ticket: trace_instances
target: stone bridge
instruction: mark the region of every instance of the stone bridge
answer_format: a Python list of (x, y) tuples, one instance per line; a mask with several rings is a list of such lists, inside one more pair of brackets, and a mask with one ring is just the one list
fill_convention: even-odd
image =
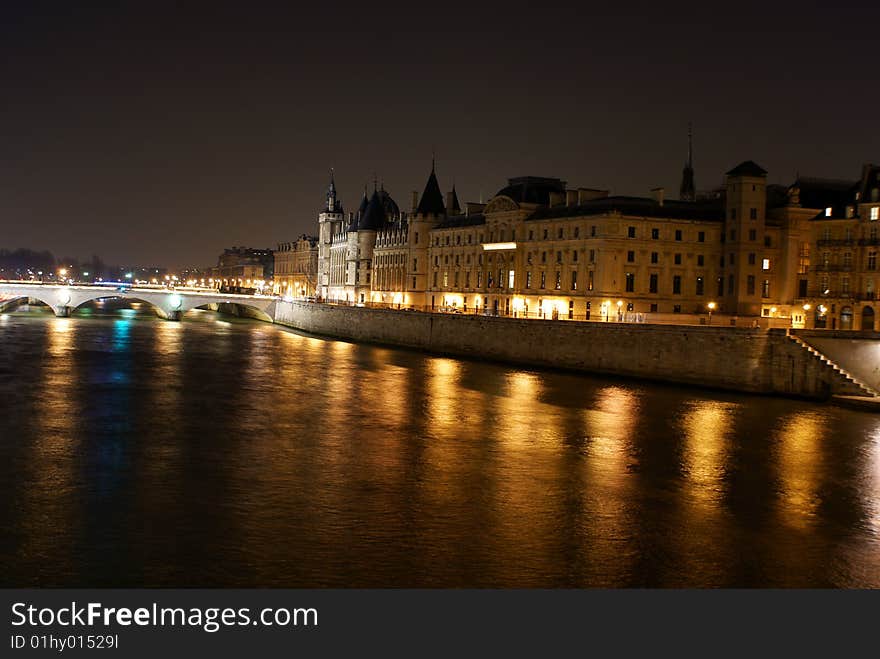
[(223, 310), (226, 305), (233, 305), (230, 310), (245, 309), (246, 313), (263, 320), (273, 322), (277, 298), (269, 296), (225, 294), (211, 291), (129, 286), (124, 284), (114, 285), (69, 285), (11, 282), (0, 282), (0, 312), (28, 299), (35, 299), (49, 306), (57, 316), (68, 316), (78, 307), (91, 301), (113, 298), (142, 302), (152, 306), (159, 317), (169, 320), (179, 320), (189, 310), (199, 308)]

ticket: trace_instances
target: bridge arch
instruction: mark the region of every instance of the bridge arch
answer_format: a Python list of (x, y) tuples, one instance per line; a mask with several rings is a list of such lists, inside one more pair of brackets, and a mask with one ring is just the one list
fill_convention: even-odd
[(274, 322), (274, 319), (267, 311), (256, 306), (239, 301), (229, 301), (219, 300), (185, 305), (180, 310), (181, 316), (192, 310), (207, 310), (214, 311), (218, 313), (227, 313), (235, 316), (251, 318), (267, 322)]
[(51, 296), (29, 294), (25, 295), (19, 295), (2, 300), (0, 300), (0, 312), (5, 312), (27, 303), (28, 299), (34, 299), (50, 308), (57, 315), (63, 315), (63, 311), (64, 305), (59, 304), (58, 300), (51, 301)]
[(111, 293), (106, 295), (99, 295), (78, 301), (77, 305), (70, 307), (72, 312), (91, 302), (96, 302), (102, 300), (123, 300), (131, 302), (138, 302), (148, 305), (158, 317), (165, 319), (169, 319), (168, 312), (159, 305), (149, 299), (133, 296), (115, 294)]

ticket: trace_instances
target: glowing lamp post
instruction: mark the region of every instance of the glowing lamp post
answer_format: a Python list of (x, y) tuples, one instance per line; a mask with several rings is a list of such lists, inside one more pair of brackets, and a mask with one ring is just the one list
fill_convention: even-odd
[(708, 324), (711, 325), (712, 314), (714, 311), (716, 307), (716, 303), (714, 302), (710, 302), (707, 304), (708, 312)]

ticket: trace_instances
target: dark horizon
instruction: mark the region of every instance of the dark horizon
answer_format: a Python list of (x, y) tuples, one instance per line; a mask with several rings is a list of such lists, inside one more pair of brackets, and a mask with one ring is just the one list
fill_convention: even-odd
[(97, 253), (107, 262), (178, 267), (212, 265), (225, 246), (270, 247), (314, 230), (331, 166), (346, 210), (356, 210), (365, 184), (372, 188), (374, 175), (407, 211), (412, 190), (422, 191), (435, 152), (442, 191), (455, 184), (462, 202), (490, 198), (511, 176), (557, 176), (573, 186), (608, 188), (614, 194), (645, 195), (659, 185), (676, 198), (687, 150), (687, 125), (693, 122), (697, 190), (718, 186), (725, 171), (749, 158), (767, 168), (771, 182), (791, 183), (797, 174), (856, 180), (862, 165), (880, 157), (875, 108), (880, 96), (871, 69), (877, 8), (823, 8), (802, 3), (715, 10), (706, 7), (577, 9), (505, 3), (504, 9), (450, 5), (397, 9), (369, 7), (246, 8), (219, 3), (200, 13), (185, 13), (166, 3), (129, 3), (123, 8), (103, 11), (29, 3), (27, 7), (3, 7), (0, 53), (7, 98), (3, 108), (0, 203), (3, 248), (27, 247), (86, 259)]

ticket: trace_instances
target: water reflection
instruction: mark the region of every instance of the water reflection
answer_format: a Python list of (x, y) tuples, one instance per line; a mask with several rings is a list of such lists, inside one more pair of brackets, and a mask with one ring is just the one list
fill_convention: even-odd
[(61, 319), (8, 316), (0, 324), (0, 395), (10, 409), (0, 420), (0, 507), (7, 534), (0, 536), (0, 583), (7, 585), (467, 586), (880, 585), (880, 424), (874, 416), (802, 403), (533, 371), (314, 338), (273, 326), (195, 311), (178, 324), (157, 320), (146, 310), (129, 317), (98, 311), (89, 318)]

